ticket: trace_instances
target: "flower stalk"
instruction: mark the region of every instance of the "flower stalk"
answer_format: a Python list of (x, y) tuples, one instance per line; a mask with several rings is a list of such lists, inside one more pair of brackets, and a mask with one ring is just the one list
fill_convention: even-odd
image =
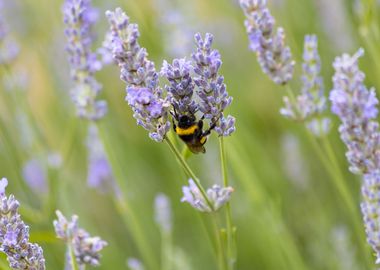
[(209, 208), (213, 211), (214, 211), (214, 207), (212, 203), (210, 201), (208, 197), (206, 192), (202, 186), (199, 179), (198, 179), (185, 160), (182, 155), (179, 151), (174, 145), (168, 137), (165, 137), (164, 139), (175, 156), (176, 156), (177, 160), (180, 164), (184, 170), (187, 176), (194, 180), (194, 182), (197, 187), (200, 191)]
[(71, 269), (74, 270), (79, 270), (79, 267), (77, 261), (76, 261), (72, 245), (71, 243), (67, 243), (68, 256), (70, 257), (68, 262), (65, 262), (69, 264)]
[[(227, 263), (228, 269), (234, 269), (234, 265), (236, 260), (236, 253), (235, 246), (236, 248), (236, 243), (234, 243), (234, 239), (235, 239), (232, 219), (231, 212), (230, 202), (227, 202), (226, 205), (225, 216), (226, 220), (227, 234), (227, 249), (226, 253)], [(225, 188), (229, 186), (227, 167), (226, 160), (226, 156), (224, 143), (223, 136), (219, 136), (219, 146), (221, 166), (223, 181), (224, 186)]]

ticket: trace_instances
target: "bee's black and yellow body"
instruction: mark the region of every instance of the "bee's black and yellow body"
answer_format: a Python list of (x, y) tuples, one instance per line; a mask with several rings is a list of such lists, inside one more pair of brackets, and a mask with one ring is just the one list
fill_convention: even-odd
[(209, 131), (205, 132), (203, 130), (203, 120), (196, 121), (195, 116), (190, 116), (184, 115), (179, 117), (177, 125), (174, 123), (173, 127), (177, 135), (185, 142), (188, 147), (190, 151), (196, 154), (201, 153), (205, 153), (206, 151), (204, 145), (207, 140), (207, 135), (209, 135)]

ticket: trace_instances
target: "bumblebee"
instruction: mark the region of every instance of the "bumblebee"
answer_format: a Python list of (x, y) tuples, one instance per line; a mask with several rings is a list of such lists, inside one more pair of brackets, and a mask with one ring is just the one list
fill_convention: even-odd
[[(204, 145), (207, 141), (207, 137), (211, 132), (212, 129), (215, 128), (216, 123), (212, 123), (207, 130), (203, 131), (203, 122), (204, 116), (197, 122), (196, 116), (192, 113), (182, 115), (178, 115), (175, 109), (173, 114), (172, 112), (173, 119), (173, 128), (176, 134), (180, 137), (182, 141), (184, 141), (191, 152), (195, 154), (204, 153), (206, 152)], [(176, 124), (174, 120), (178, 123)]]

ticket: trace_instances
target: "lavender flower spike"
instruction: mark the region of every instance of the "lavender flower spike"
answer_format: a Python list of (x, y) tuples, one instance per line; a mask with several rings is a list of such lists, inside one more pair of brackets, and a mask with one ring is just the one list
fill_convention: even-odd
[(100, 265), (100, 252), (108, 243), (97, 237), (91, 237), (89, 233), (83, 229), (78, 227), (78, 217), (74, 215), (69, 222), (64, 215), (60, 211), (56, 211), (58, 219), (53, 222), (55, 229), (57, 237), (65, 241), (68, 246), (70, 246), (73, 251), (76, 261), (80, 267), (84, 267), (85, 265), (98, 266)]
[(5, 194), (5, 189), (8, 184), (8, 180), (4, 178), (0, 180), (0, 251), (6, 254), (9, 264), (12, 269), (25, 270), (23, 269), (40, 270), (45, 270), (45, 261), (42, 248), (38, 245), (29, 242), (29, 227), (21, 219), (19, 212), (18, 214), (19, 203), (11, 194), (8, 198)]
[(221, 136), (230, 136), (235, 130), (235, 118), (229, 115), (225, 118), (223, 112), (232, 103), (232, 97), (229, 96), (224, 81), (224, 77), (218, 74), (220, 68), (222, 64), (221, 58), (218, 51), (211, 48), (213, 40), (213, 36), (207, 32), (203, 40), (198, 32), (195, 37), (197, 47), (197, 51), (191, 55), (195, 64), (194, 72), (199, 76), (193, 79), (198, 88), (197, 93), (201, 100), (199, 105), (199, 109), (204, 115), (206, 119), (211, 119), (212, 122), (216, 124), (215, 131)]
[(268, 75), (276, 84), (285, 84), (292, 79), (295, 62), (292, 59), (290, 48), (285, 43), (285, 34), (283, 28), (278, 28), (275, 33), (274, 30), (275, 21), (267, 7), (267, 0), (240, 0), (240, 4), (247, 18), (245, 22), (246, 29), (249, 37), (251, 51), (256, 52), (259, 63), (264, 73)]
[(330, 99), (332, 103), (332, 111), (341, 118), (342, 123), (339, 128), (342, 140), (346, 145), (348, 149), (346, 156), (350, 164), (350, 171), (356, 174), (363, 175), (362, 193), (363, 199), (361, 206), (368, 242), (376, 253), (377, 259), (376, 263), (380, 264), (380, 211), (379, 202), (380, 198), (379, 194), (380, 180), (380, 140), (379, 123), (375, 120), (378, 114), (378, 110), (376, 106), (378, 103), (374, 89), (368, 90), (364, 84), (365, 74), (358, 69), (358, 60), (363, 54), (365, 50), (361, 49), (352, 56), (346, 54), (336, 58), (333, 65), (335, 70), (335, 74), (333, 78), (334, 87), (330, 95)]
[(366, 174), (363, 179), (362, 190), (363, 201), (361, 204), (361, 211), (362, 211), (365, 228), (368, 243), (369, 243), (376, 254), (376, 264), (380, 264), (380, 209), (379, 204), (380, 196), (379, 192), (380, 182), (380, 172), (378, 171), (371, 174)]
[[(213, 211), (207, 203), (201, 192), (195, 184), (193, 179), (189, 179), (189, 186), (184, 186), (182, 189), (184, 195), (180, 202), (187, 202), (193, 206), (196, 209), (202, 212), (211, 212)], [(207, 189), (207, 196), (209, 200), (213, 207), (214, 211), (216, 211), (219, 209), (230, 200), (231, 195), (234, 190), (232, 187), (220, 187), (219, 185), (215, 185), (211, 188)]]
[(107, 110), (107, 106), (106, 102), (102, 100), (98, 101), (96, 99), (101, 89), (101, 85), (96, 80), (94, 76), (95, 72), (101, 69), (101, 62), (97, 60), (97, 54), (91, 51), (91, 47), (93, 40), (91, 29), (98, 17), (97, 12), (91, 5), (91, 0), (65, 0), (62, 10), (66, 27), (65, 33), (68, 41), (66, 48), (69, 56), (69, 62), (71, 66), (71, 75), (75, 85), (72, 91), (72, 98), (77, 108), (78, 116), (92, 120), (97, 120), (103, 117)]
[(127, 95), (126, 99), (134, 112), (134, 116), (137, 120), (137, 124), (142, 126), (148, 131), (151, 138), (157, 142), (161, 142), (170, 128), (170, 122), (168, 119), (168, 113), (170, 104), (163, 96), (162, 90), (158, 84), (158, 76), (153, 62), (148, 60), (148, 55), (145, 48), (140, 47), (138, 41), (139, 33), (137, 24), (130, 24), (128, 16), (123, 12), (121, 8), (117, 8), (114, 12), (107, 10), (106, 15), (110, 24), (112, 36), (112, 46), (113, 58), (118, 64), (121, 70), (121, 78), (127, 85)]
[(332, 103), (332, 111), (341, 118), (342, 123), (339, 129), (342, 139), (348, 149), (346, 156), (350, 164), (350, 171), (356, 174), (365, 174), (374, 172), (380, 168), (380, 146), (379, 125), (375, 120), (378, 114), (378, 110), (376, 106), (378, 103), (374, 88), (368, 90), (364, 84), (365, 74), (358, 69), (358, 58), (363, 55), (365, 50), (361, 49), (353, 56), (345, 55), (336, 58), (333, 65), (335, 70), (335, 74), (333, 78), (333, 89), (330, 95), (330, 99)]
[(172, 64), (170, 64), (166, 61), (164, 61), (161, 71), (161, 75), (167, 78), (170, 84), (165, 86), (169, 96), (170, 101), (176, 111), (180, 116), (189, 112), (193, 114), (197, 111), (198, 107), (194, 100), (192, 100), (193, 95), (194, 91), (195, 85), (190, 75), (193, 68), (190, 61), (186, 61), (186, 58), (180, 59), (174, 59)]
[(324, 93), (323, 79), (320, 75), (321, 67), (321, 62), (318, 50), (318, 41), (316, 35), (306, 35), (304, 42), (303, 62), (302, 66), (303, 70), (302, 78), (302, 87), (301, 94), (296, 98), (295, 102), (285, 95), (284, 99), (285, 107), (280, 110), (281, 114), (288, 118), (299, 121), (307, 121), (307, 126), (315, 135), (322, 135), (328, 133), (330, 126), (330, 119), (326, 118), (319, 118), (325, 110), (327, 102)]

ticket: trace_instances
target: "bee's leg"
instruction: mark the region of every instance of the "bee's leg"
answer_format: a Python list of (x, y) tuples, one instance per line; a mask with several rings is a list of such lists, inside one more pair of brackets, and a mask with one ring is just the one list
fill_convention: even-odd
[(176, 125), (173, 117), (172, 121), (173, 125), (173, 129), (176, 133)]
[(202, 133), (202, 137), (208, 136), (214, 128), (215, 128), (216, 124), (217, 121), (213, 121), (215, 122), (212, 122), (209, 128)]
[(211, 130), (215, 128), (216, 124), (217, 123), (212, 123), (210, 127), (202, 133), (202, 137), (207, 136), (211, 133)]
[(201, 130), (203, 129), (203, 121), (202, 120), (204, 119), (202, 119), (198, 121), (198, 129)]

